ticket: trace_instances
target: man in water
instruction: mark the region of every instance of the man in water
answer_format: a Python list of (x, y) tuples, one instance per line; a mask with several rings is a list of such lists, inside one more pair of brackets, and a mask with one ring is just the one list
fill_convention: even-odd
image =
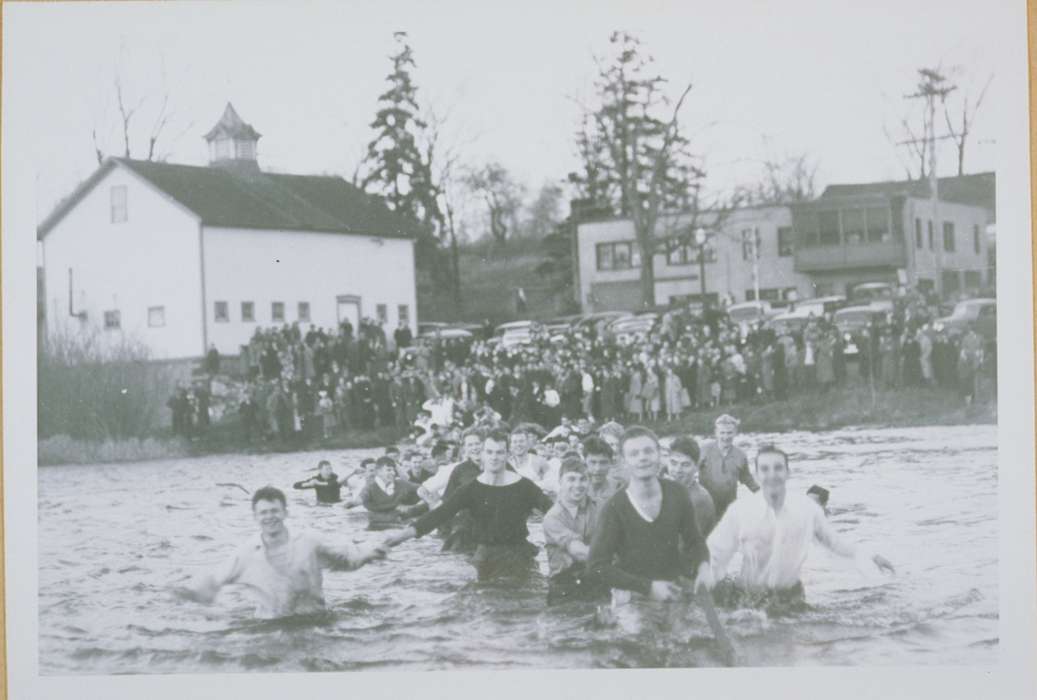
[(602, 506), (615, 493), (625, 487), (624, 481), (614, 474), (615, 464), (615, 454), (611, 447), (602, 439), (596, 436), (589, 436), (583, 443), (583, 454), (589, 480), (588, 494)]
[[(441, 467), (436, 474), (424, 482), (418, 490), (419, 496), (431, 507), (435, 507), (446, 498), (451, 483), (455, 484), (455, 489), (459, 486), (467, 483), (477, 477), (481, 470), (479, 464), (479, 456), (481, 452), (483, 439), (481, 431), (476, 428), (469, 428), (461, 438), (461, 461)], [(463, 470), (455, 480), (453, 475), (457, 469)]]
[(390, 548), (412, 538), (421, 537), (445, 523), (457, 513), (467, 511), (473, 519), (473, 530), (477, 544), (472, 560), (480, 580), (509, 576), (527, 576), (533, 568), (537, 548), (528, 541), (527, 521), (534, 509), (545, 513), (552, 507), (552, 501), (530, 480), (507, 469), (508, 435), (502, 431), (491, 431), (485, 438), (481, 455), (482, 472), (476, 479), (453, 494), (441, 505), (398, 533), (389, 537), (385, 543)]
[(737, 488), (739, 481), (755, 493), (760, 488), (751, 474), (745, 453), (733, 444), (738, 429), (739, 421), (726, 413), (715, 420), (715, 440), (705, 444), (700, 462), (700, 482), (712, 497), (716, 510), (718, 520), (722, 517), (725, 511), (737, 496)]
[(377, 529), (398, 524), (403, 519), (416, 516), (428, 508), (420, 500), (417, 491), (417, 485), (397, 477), (395, 461), (388, 457), (381, 457), (376, 462), (375, 478), (368, 484), (363, 493), (361, 499), (369, 514), (369, 528)]
[(338, 481), (338, 477), (332, 470), (331, 463), (326, 460), (321, 460), (318, 465), (318, 474), (307, 479), (294, 483), (293, 488), (297, 490), (315, 489), (317, 502), (328, 504), (341, 502), (340, 492), (344, 484)]
[(828, 514), (827, 506), (830, 494), (828, 490), (815, 484), (810, 487), (807, 491), (806, 494), (820, 506), (826, 515)]
[(600, 507), (599, 503), (588, 495), (589, 481), (586, 468), (581, 459), (570, 457), (561, 464), (559, 482), (559, 499), (544, 516), (542, 525), (549, 568), (548, 604), (572, 600), (590, 600), (607, 596), (608, 590), (604, 585), (587, 571), (586, 565), (591, 540)]
[(351, 508), (362, 505), (362, 495), (368, 484), (374, 479), (376, 468), (376, 460), (373, 458), (366, 458), (361, 461), (360, 466), (347, 477), (343, 483), (349, 491), (349, 497), (345, 500), (344, 504), (346, 508)]
[(701, 456), (697, 442), (692, 437), (680, 436), (673, 441), (670, 447), (669, 471), (672, 479), (686, 488), (695, 511), (698, 526), (702, 536), (706, 538), (716, 523), (716, 511), (711, 495), (700, 485), (698, 463)]
[(816, 541), (838, 555), (849, 558), (863, 556), (884, 572), (893, 573), (893, 565), (879, 554), (862, 555), (857, 546), (843, 540), (835, 531), (816, 502), (805, 494), (787, 492), (789, 469), (787, 454), (772, 445), (764, 445), (756, 456), (756, 475), (762, 485), (760, 492), (735, 502), (723, 516), (707, 540), (715, 576), (723, 577), (736, 550), (742, 553), (741, 569), (736, 579), (718, 587), (718, 598), (725, 604), (799, 605), (804, 599), (801, 571), (812, 542)]
[(528, 479), (546, 493), (553, 497), (557, 492), (557, 470), (552, 468), (548, 460), (532, 451), (538, 438), (535, 427), (527, 423), (518, 425), (513, 429), (511, 437), (511, 455), (512, 463), (518, 474)]
[(175, 589), (176, 594), (186, 599), (208, 604), (212, 602), (221, 588), (233, 584), (245, 585), (258, 597), (256, 616), (263, 619), (320, 613), (325, 607), (322, 585), (322, 569), (349, 570), (358, 568), (371, 561), (384, 557), (387, 551), (383, 546), (359, 547), (351, 544), (331, 545), (308, 533), (290, 533), (284, 522), (287, 516), (286, 500), (282, 491), (270, 486), (258, 489), (252, 496), (253, 517), (260, 530), (257, 536), (244, 545), (219, 569), (197, 578), (189, 586)]
[(625, 431), (620, 443), (621, 455), (629, 476), (627, 488), (615, 494), (602, 509), (590, 549), (588, 568), (612, 588), (612, 606), (614, 611), (624, 616), (630, 615), (635, 626), (640, 629), (644, 621), (642, 612), (648, 613), (657, 625), (665, 625), (672, 611), (641, 603), (674, 601), (683, 595), (678, 579), (695, 575), (694, 591), (713, 587), (709, 553), (697, 525), (694, 509), (685, 488), (674, 482), (658, 478), (661, 467), (658, 437), (648, 428), (632, 426)]

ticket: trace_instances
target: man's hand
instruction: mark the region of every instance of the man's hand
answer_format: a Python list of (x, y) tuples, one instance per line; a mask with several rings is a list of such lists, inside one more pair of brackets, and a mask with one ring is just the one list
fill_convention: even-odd
[(876, 566), (884, 573), (891, 575), (895, 573), (895, 569), (889, 561), (879, 554), (875, 554), (872, 559)]
[(711, 591), (715, 585), (715, 582), (711, 566), (709, 562), (703, 562), (699, 567), (693, 588), (693, 592), (697, 594), (703, 591)]
[(380, 543), (371, 548), (364, 557), (365, 563), (385, 558), (387, 556), (389, 549), (384, 543)]
[(680, 588), (672, 582), (668, 581), (652, 581), (651, 585), (650, 598), (653, 600), (662, 602), (667, 601), (674, 600), (680, 596), (681, 592)]
[(383, 542), (383, 546), (390, 548), (397, 546), (403, 542), (416, 536), (416, 533), (413, 527), (407, 527), (394, 534), (389, 535)]

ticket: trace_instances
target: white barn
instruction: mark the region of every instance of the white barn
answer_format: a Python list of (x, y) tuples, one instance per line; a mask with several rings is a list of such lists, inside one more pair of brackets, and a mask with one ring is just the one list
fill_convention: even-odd
[(389, 336), (402, 320), (416, 331), (414, 223), (389, 211), (380, 199), (366, 194), (339, 177), (265, 173), (258, 168), (256, 145), (260, 135), (228, 106), (221, 120), (206, 136), (211, 151), (208, 167), (109, 158), (37, 227), (42, 249), (42, 310), (46, 333), (96, 331), (112, 338), (129, 337), (144, 343), (154, 359), (175, 360), (201, 357), (214, 344), (221, 354), (236, 354), (258, 328), (298, 322), (304, 331), (311, 325), (333, 330), (346, 318), (356, 327), (361, 317), (380, 319)]

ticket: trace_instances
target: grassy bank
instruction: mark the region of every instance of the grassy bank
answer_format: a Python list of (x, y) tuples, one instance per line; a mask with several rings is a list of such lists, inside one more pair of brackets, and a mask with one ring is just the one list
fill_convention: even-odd
[[(991, 400), (967, 408), (957, 396), (945, 390), (916, 388), (872, 393), (865, 387), (853, 386), (834, 390), (826, 394), (800, 394), (782, 402), (731, 405), (715, 410), (689, 412), (681, 420), (651, 423), (650, 427), (665, 435), (683, 432), (700, 436), (710, 434), (712, 421), (720, 411), (730, 413), (741, 418), (743, 432), (821, 431), (847, 427), (904, 427), (938, 425), (996, 424), (996, 406)], [(61, 436), (39, 441), (39, 465), (138, 461), (233, 453), (269, 453), (382, 447), (401, 438), (401, 432), (390, 428), (353, 432), (314, 442), (290, 441), (245, 442), (235, 416), (210, 428), (206, 435), (193, 440), (163, 436), (141, 440), (97, 442), (80, 441)]]

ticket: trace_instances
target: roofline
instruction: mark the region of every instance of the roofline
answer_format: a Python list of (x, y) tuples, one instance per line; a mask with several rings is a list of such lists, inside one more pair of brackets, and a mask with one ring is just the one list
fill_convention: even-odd
[[(864, 187), (880, 185), (887, 185), (891, 186), (900, 185), (911, 185), (928, 182), (928, 178), (915, 180), (881, 180), (862, 183), (831, 183), (825, 186), (825, 190), (832, 187)], [(984, 171), (984, 172), (964, 174), (964, 175), (945, 176), (937, 177), (938, 181), (953, 180), (975, 177), (992, 176), (996, 178), (996, 171)]]
[(365, 233), (354, 230), (348, 230), (325, 228), (288, 228), (273, 226), (230, 226), (223, 224), (209, 224), (202, 221), (201, 224), (206, 230), (250, 231), (254, 230), (265, 231), (277, 231), (289, 233), (313, 233), (335, 235), (344, 235), (371, 238), (382, 238), (394, 240), (403, 240), (415, 242), (416, 237), (408, 234)]
[[(585, 224), (606, 223), (620, 221), (632, 221), (632, 217), (619, 215), (605, 215), (601, 216), (582, 217), (574, 222), (577, 228)], [(701, 209), (696, 212), (690, 211), (675, 211), (659, 212), (658, 220), (666, 218), (678, 218), (682, 216), (695, 216), (717, 214), (726, 210), (716, 208)], [(758, 204), (737, 206), (731, 209), (731, 213), (750, 210), (773, 209), (787, 208), (795, 204), (799, 204), (804, 202), (789, 202), (778, 204)]]
[(164, 199), (192, 217), (198, 222), (202, 222), (200, 215), (194, 211), (123, 162), (125, 159), (114, 157), (108, 157), (99, 167), (64, 200), (56, 207), (54, 211), (37, 226), (37, 240), (42, 240), (51, 231), (89, 194), (116, 168), (120, 168), (145, 185)]

